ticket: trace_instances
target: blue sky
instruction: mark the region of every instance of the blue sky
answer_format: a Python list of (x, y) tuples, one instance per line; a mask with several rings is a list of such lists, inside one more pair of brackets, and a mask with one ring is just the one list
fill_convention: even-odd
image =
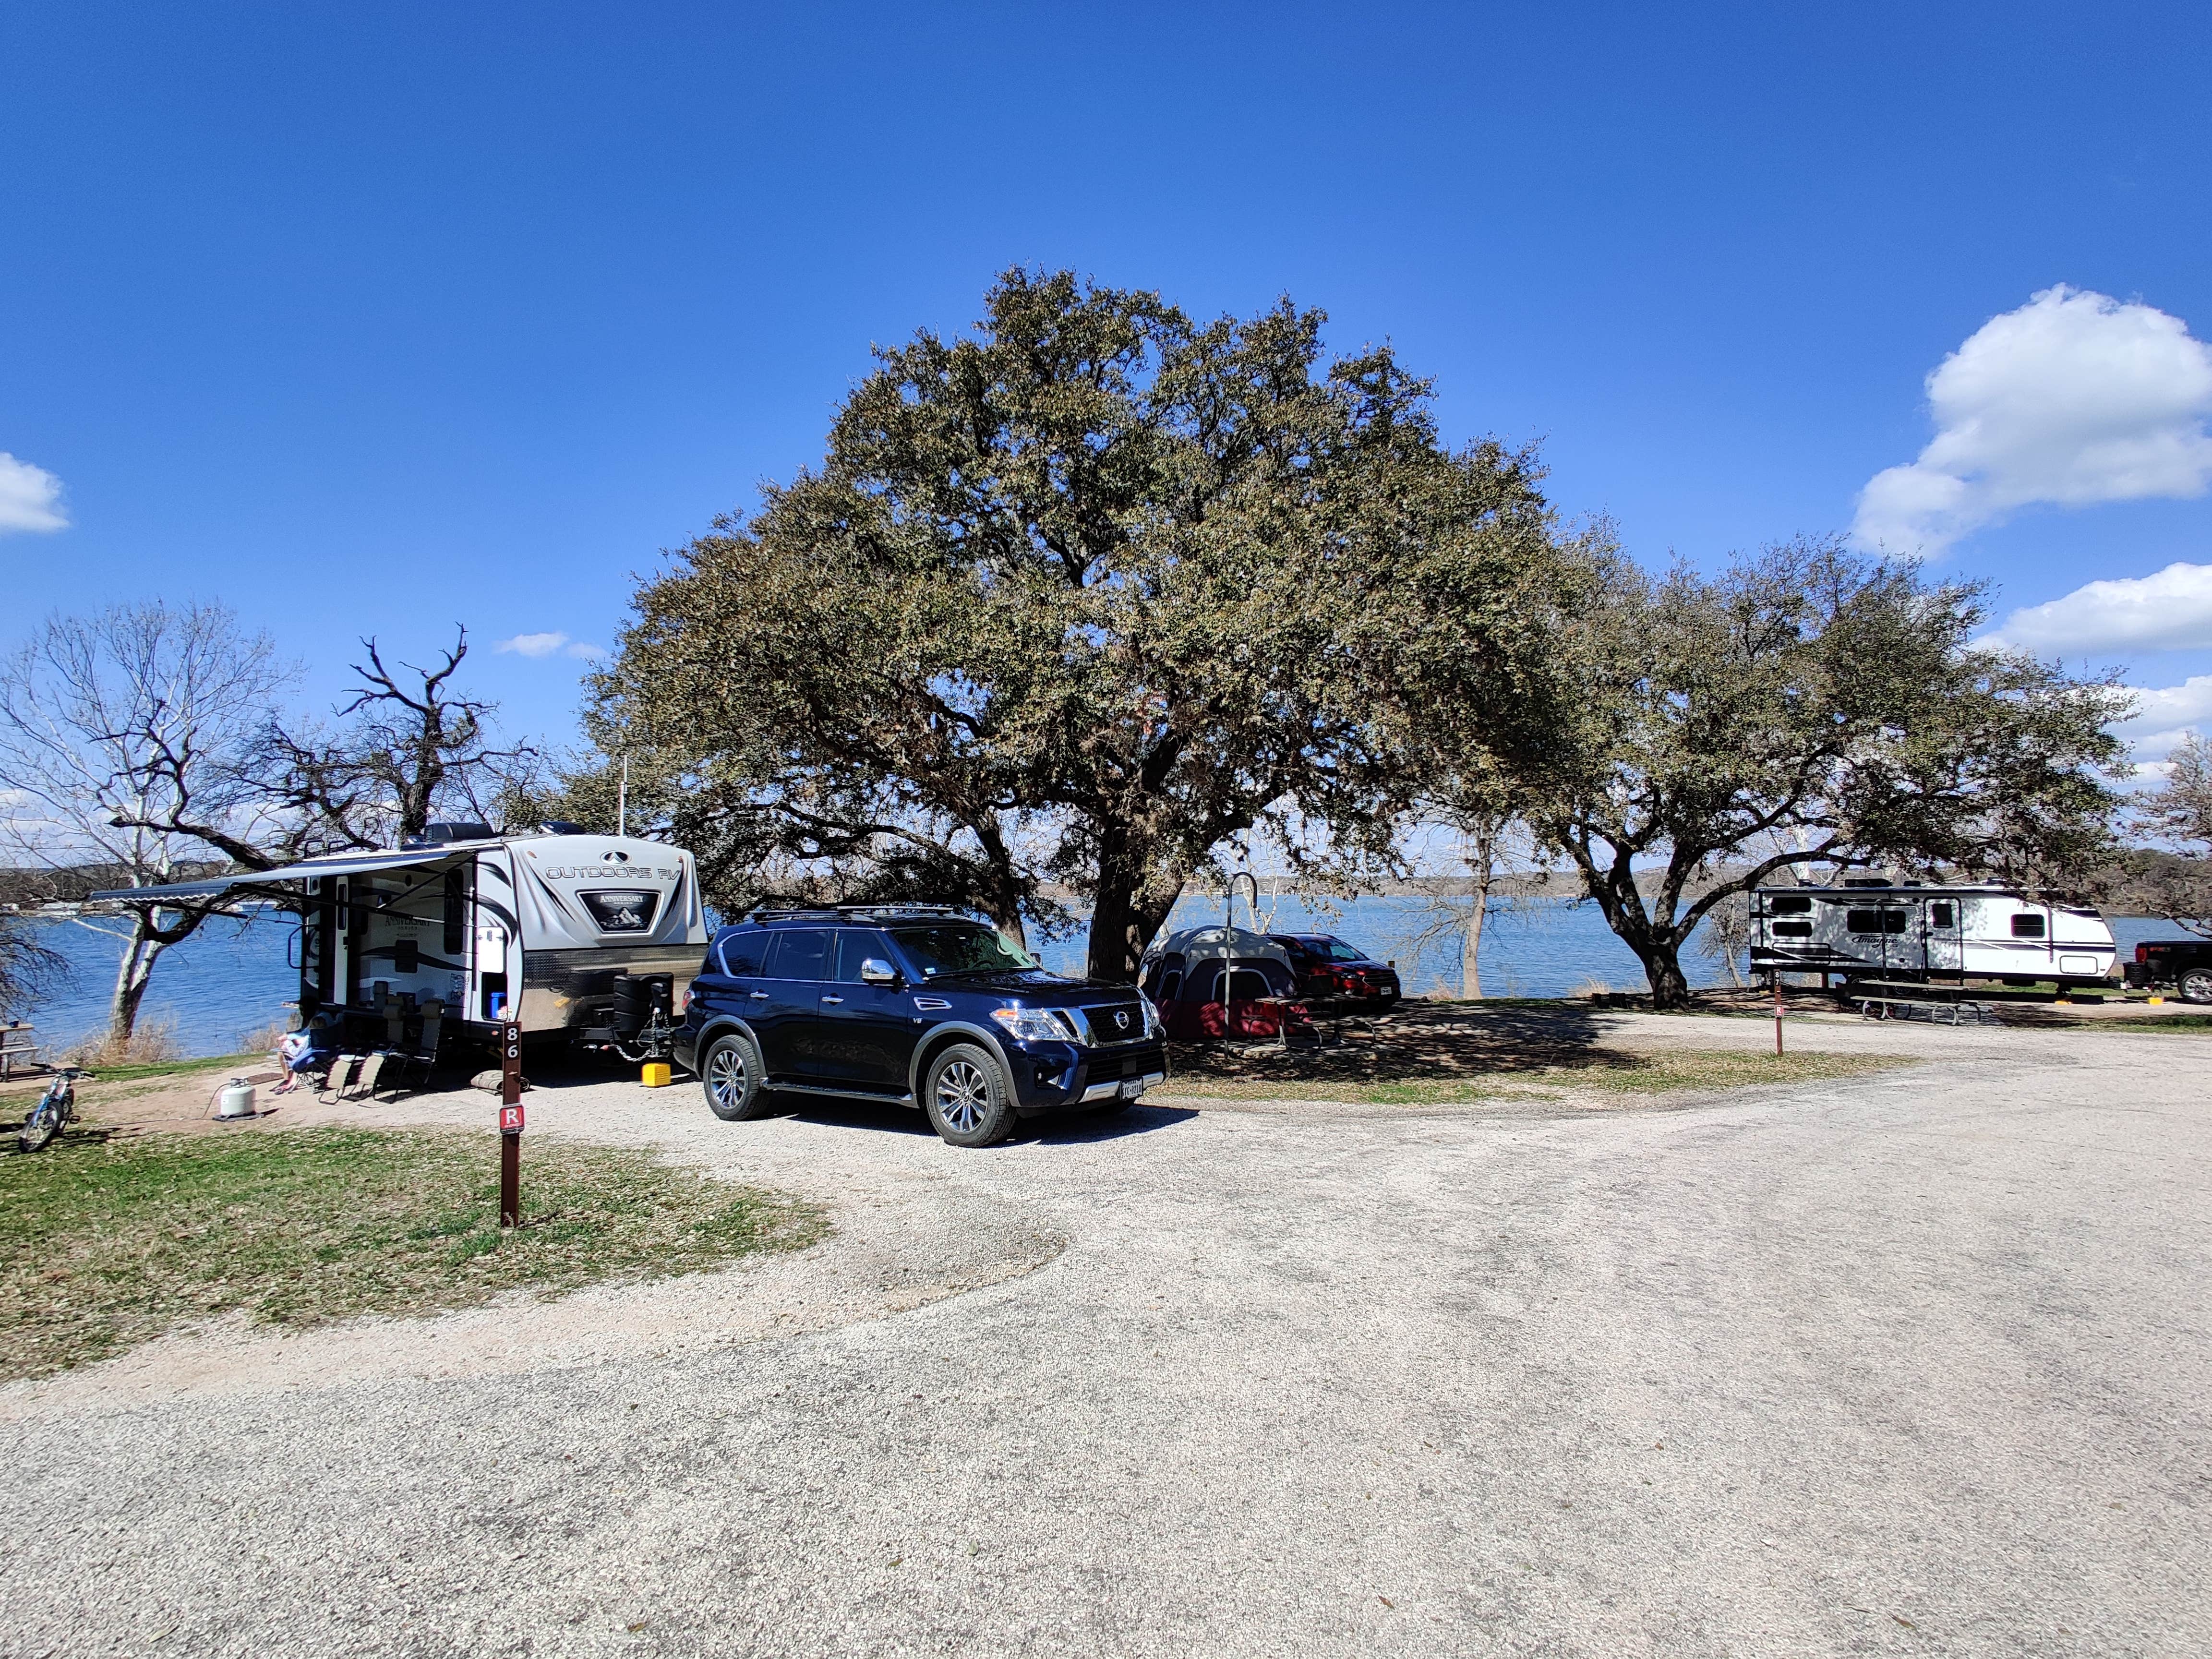
[[(311, 701), (333, 696), (358, 633), (419, 656), (461, 619), (486, 648), (477, 680), (523, 731), (569, 730), (580, 659), (489, 649), (523, 635), (608, 643), (636, 571), (811, 459), (872, 343), (969, 323), (994, 272), (1019, 261), (1157, 289), (1194, 313), (1251, 312), (1282, 293), (1328, 311), (1340, 349), (1386, 337), (1437, 385), (1448, 432), (1540, 440), (1565, 512), (1611, 514), (1632, 550), (1653, 562), (1852, 526), (1862, 489), (1938, 437), (1926, 379), (1972, 338), (1982, 346), (1948, 381), (1952, 446), (1902, 482), (1950, 489), (1966, 506), (1881, 520), (1948, 539), (1940, 568), (2002, 581), (2002, 610), (2052, 605), (2021, 636), (2169, 690), (2161, 731), (2211, 714), (2212, 603), (2212, 501), (2194, 364), (2212, 363), (2212, 149), (2203, 134), (2212, 14), (2183, 6), (1529, 7), (102, 6), (0, 11), (0, 152), (9, 159), (0, 285), (0, 554), (12, 599), (0, 641), (46, 611), (154, 593), (221, 597), (308, 663)], [(2072, 478), (2070, 507), (2039, 498), (2045, 477)]]

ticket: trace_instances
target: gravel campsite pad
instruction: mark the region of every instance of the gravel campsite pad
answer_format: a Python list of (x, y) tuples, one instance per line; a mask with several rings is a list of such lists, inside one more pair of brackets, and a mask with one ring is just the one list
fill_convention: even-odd
[[(696, 1088), (539, 1078), (525, 1163), (642, 1147), (735, 1186), (799, 1194), (835, 1224), (819, 1244), (641, 1285), (613, 1279), (542, 1302), (524, 1288), (431, 1317), (348, 1320), (303, 1330), (226, 1315), (54, 1375), (0, 1384), (0, 1546), (58, 1540), (87, 1567), (0, 1579), (0, 1647), (26, 1654), (465, 1653), (1247, 1656), (1308, 1654), (2188, 1656), (2212, 1650), (2203, 1470), (2212, 1342), (2203, 1291), (2212, 1147), (2201, 1036), (1800, 1022), (1790, 1054), (1919, 1062), (1720, 1089), (1703, 1054), (1771, 1058), (1762, 1022), (1609, 1013), (1583, 1022), (1589, 1046), (1705, 1073), (1692, 1089), (1428, 1105), (1151, 1101), (1109, 1119), (1036, 1126), (985, 1152), (945, 1146), (911, 1110), (812, 1100), (742, 1125), (714, 1119)], [(354, 1126), (452, 1127), (494, 1146), (485, 1096), (457, 1091), (326, 1109)], [(278, 1116), (197, 1137), (220, 1146), (297, 1134)]]

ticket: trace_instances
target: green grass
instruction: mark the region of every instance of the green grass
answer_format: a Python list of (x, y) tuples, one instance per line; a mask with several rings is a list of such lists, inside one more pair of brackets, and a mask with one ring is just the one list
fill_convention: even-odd
[(1687, 1049), (1647, 1054), (1601, 1054), (1583, 1065), (1551, 1066), (1477, 1077), (1380, 1078), (1358, 1081), (1308, 1081), (1260, 1078), (1176, 1079), (1150, 1097), (1164, 1104), (1177, 1099), (1285, 1099), (1375, 1104), (1448, 1104), (1528, 1097), (1553, 1097), (1580, 1091), (1630, 1095), (1790, 1084), (1863, 1074), (1917, 1063), (1911, 1056), (1821, 1053), (1771, 1054), (1730, 1050)]
[(820, 1210), (774, 1192), (730, 1185), (639, 1151), (531, 1139), (523, 1153), (524, 1227), (502, 1233), (496, 1222), (498, 1145), (489, 1133), (319, 1127), (191, 1136), (67, 1134), (42, 1154), (0, 1158), (0, 1378), (41, 1375), (104, 1357), (191, 1322), (240, 1310), (257, 1322), (299, 1328), (361, 1315), (412, 1316), (473, 1305), (512, 1289), (550, 1297), (609, 1278), (647, 1279), (707, 1271), (755, 1252), (804, 1248), (828, 1231)]

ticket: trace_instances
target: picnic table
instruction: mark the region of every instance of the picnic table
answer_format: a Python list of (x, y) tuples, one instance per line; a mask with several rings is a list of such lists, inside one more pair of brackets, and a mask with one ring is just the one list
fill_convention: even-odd
[(37, 1059), (42, 1046), (35, 1037), (36, 1028), (28, 1023), (16, 1022), (0, 1027), (0, 1081), (12, 1079), (17, 1063), (44, 1064)]

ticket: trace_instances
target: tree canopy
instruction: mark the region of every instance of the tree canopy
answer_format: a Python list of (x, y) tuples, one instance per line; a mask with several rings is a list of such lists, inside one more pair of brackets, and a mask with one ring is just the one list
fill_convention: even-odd
[(1679, 1006), (1687, 994), (1679, 951), (1713, 906), (1793, 866), (1882, 864), (1905, 873), (1961, 873), (2033, 885), (2077, 884), (2108, 854), (2115, 798), (2104, 779), (2118, 772), (2124, 747), (2107, 727), (2127, 710), (2127, 695), (2108, 681), (2079, 679), (2024, 653), (1975, 647), (1972, 637), (1985, 619), (1983, 589), (1970, 583), (1929, 584), (1915, 566), (1858, 559), (1831, 543), (1800, 541), (1734, 560), (1712, 578), (1682, 565), (1656, 579), (1617, 556), (1609, 560), (1605, 602), (1585, 634), (1587, 698), (1575, 743), (1555, 756), (1530, 820), (1574, 867), (1609, 924), (1643, 962), (1658, 1006)]
[(1419, 784), (1412, 750), (1447, 725), (1462, 746), (1527, 762), (1553, 742), (1568, 702), (1556, 642), (1584, 595), (1583, 568), (1561, 554), (1532, 457), (1487, 441), (1447, 450), (1429, 410), (1429, 389), (1380, 347), (1322, 366), (1322, 314), (1283, 302), (1256, 318), (1197, 324), (1154, 295), (1011, 270), (993, 287), (974, 338), (921, 335), (888, 351), (838, 412), (823, 466), (772, 489), (749, 522), (724, 517), (637, 594), (637, 618), (595, 685), (591, 731), (603, 752), (630, 756), (730, 907), (768, 870), (827, 897), (966, 899), (1012, 932), (1052, 912), (1039, 890), (1060, 882), (1088, 902), (1092, 974), (1127, 980), (1184, 885), (1233, 835), (1270, 835), (1291, 860), (1351, 871), (1388, 860), (1394, 818)]

